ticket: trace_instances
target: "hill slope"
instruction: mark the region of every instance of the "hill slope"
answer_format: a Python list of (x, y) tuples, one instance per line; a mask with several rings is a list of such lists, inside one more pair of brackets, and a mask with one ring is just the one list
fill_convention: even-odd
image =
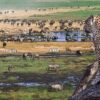
[(37, 8), (41, 8), (56, 7), (61, 7), (76, 6), (95, 6), (93, 5), (97, 6), (95, 5), (99, 6), (100, 4), (100, 0), (88, 0), (90, 1), (86, 0), (0, 0), (0, 8), (3, 9), (9, 9), (7, 8), (11, 9), (15, 9), (13, 8), (18, 9), (25, 9), (29, 8), (28, 9)]

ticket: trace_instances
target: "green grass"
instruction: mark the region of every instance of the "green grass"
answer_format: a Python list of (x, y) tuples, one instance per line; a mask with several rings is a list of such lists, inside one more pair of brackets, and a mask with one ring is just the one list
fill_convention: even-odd
[[(38, 73), (43, 73), (47, 72), (48, 65), (51, 64), (58, 64), (60, 65), (60, 69), (62, 73), (67, 73), (74, 72), (78, 73), (76, 72), (81, 72), (85, 67), (87, 65), (91, 63), (92, 63), (92, 61), (96, 58), (93, 56), (84, 56), (80, 57), (72, 57), (56, 58), (50, 58), (46, 59), (42, 58), (33, 60), (31, 59), (24, 60), (21, 58), (0, 58), (0, 73), (7, 71), (8, 66), (10, 65), (14, 66), (14, 71), (17, 72), (23, 72), (27, 73), (31, 72)], [(75, 69), (77, 70), (74, 70)]]
[(59, 0), (59, 3), (58, 0), (53, 1), (53, 0), (50, 2), (51, 1), (47, 1), (41, 2), (43, 1), (36, 2), (33, 0), (24, 0), (24, 3), (23, 0), (0, 0), (0, 8), (5, 8), (3, 9), (10, 8), (22, 9), (31, 8), (29, 9), (36, 8), (42, 8), (57, 7), (68, 7), (83, 6), (99, 6), (100, 5), (100, 1), (96, 0), (97, 1), (90, 1), (92, 0), (88, 1), (88, 0), (83, 1), (81, 0), (77, 1), (73, 0), (68, 2)]
[[(29, 73), (35, 73), (39, 74), (41, 73), (45, 73), (47, 72), (48, 64), (54, 64), (52, 63), (59, 64), (60, 66), (60, 71), (63, 75), (63, 73), (67, 74), (74, 73), (72, 74), (77, 73), (75, 74), (83, 73), (83, 70), (87, 68), (85, 67), (90, 64), (95, 60), (95, 56), (91, 55), (93, 56), (89, 56), (71, 57), (56, 58), (52, 58), (44, 59), (44, 58), (32, 60), (30, 59), (24, 60), (20, 57), (12, 58), (11, 57), (5, 58), (0, 58), (0, 76), (0, 81), (4, 81), (1, 77), (3, 72), (7, 71), (8, 65), (11, 64), (16, 67), (15, 68), (14, 71), (16, 72)], [(71, 95), (73, 91), (73, 87), (69, 84), (66, 84), (66, 86), (63, 91), (52, 92), (48, 92), (48, 90), (45, 86), (45, 88), (39, 87), (26, 87), (28, 88), (23, 87), (19, 87), (3, 88), (1, 86), (0, 91), (0, 100), (67, 100), (67, 98)], [(19, 81), (13, 76), (9, 76), (6, 80), (6, 82), (14, 82)], [(32, 77), (34, 76), (29, 76)], [(33, 74), (29, 74), (31, 75)]]
[[(16, 91), (8, 92), (9, 93), (1, 92), (0, 95), (0, 100), (65, 100), (71, 95), (73, 90), (72, 86), (68, 86), (65, 90), (56, 92), (48, 92), (48, 90), (49, 89), (40, 87), (36, 88), (38, 87), (33, 88), (35, 87), (31, 88), (22, 88), (24, 87), (20, 88), (17, 87), (17, 91), (15, 92)], [(6, 91), (7, 92), (7, 88)], [(9, 90), (11, 90), (10, 88)]]
[[(49, 78), (48, 74), (49, 75), (53, 74), (58, 75), (59, 78), (64, 77), (66, 76), (64, 75), (69, 75), (70, 73), (77, 74), (82, 74), (83, 72), (83, 70), (85, 70), (87, 65), (91, 64), (95, 59), (95, 56), (82, 56), (80, 57), (71, 57), (55, 58), (45, 58), (47, 59), (42, 58), (33, 60), (31, 59), (23, 60), (23, 59), (18, 57), (14, 58), (0, 58), (0, 82), (12, 82), (10, 83), (16, 82), (20, 82), (30, 80), (34, 80), (34, 76), (35, 74), (35, 79), (41, 81), (46, 79), (42, 77), (45, 77), (47, 75)], [(48, 71), (48, 65), (51, 64), (56, 64), (60, 65), (59, 72), (53, 71)], [(8, 70), (8, 66), (11, 65), (14, 67), (12, 71), (15, 73), (10, 73)], [(4, 72), (8, 72), (7, 76), (5, 73), (6, 78), (4, 78)], [(20, 76), (23, 78), (18, 79), (15, 77)], [(52, 77), (51, 75), (50, 77)], [(55, 78), (57, 78), (56, 76)]]
[(31, 16), (28, 18), (41, 19), (52, 19), (56, 20), (57, 18), (57, 20), (62, 19), (73, 19), (77, 20), (78, 19), (83, 19), (81, 20), (85, 19), (92, 14), (100, 14), (100, 8), (96, 8), (96, 6), (100, 6), (100, 1), (98, 0), (66, 0), (68, 1), (64, 0), (63, 1), (61, 0), (50, 0), (52, 1), (46, 0), (41, 1), (28, 0), (24, 0), (24, 3), (23, 0), (0, 0), (0, 8), (3, 9), (30, 9), (45, 8), (52, 8), (50, 7), (54, 8), (57, 7), (55, 8), (66, 7), (71, 7), (73, 11), (74, 8), (72, 7), (82, 7), (95, 6), (95, 8), (91, 10), (90, 10), (87, 8), (84, 10), (77, 11), (65, 12), (58, 13), (46, 15), (39, 15)]
[(79, 20), (83, 20), (87, 18), (91, 15), (93, 15), (100, 14), (100, 8), (95, 8), (97, 9), (89, 10), (85, 10), (87, 9), (83, 10), (75, 11), (67, 12), (63, 12), (57, 13), (46, 15), (39, 15), (31, 16), (28, 18), (41, 19), (51, 19), (55, 20), (66, 19)]

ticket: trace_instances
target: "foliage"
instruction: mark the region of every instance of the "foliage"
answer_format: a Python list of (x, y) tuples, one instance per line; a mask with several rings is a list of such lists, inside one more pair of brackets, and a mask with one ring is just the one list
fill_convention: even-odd
[[(2, 92), (0, 94), (0, 100), (66, 100), (71, 94), (73, 90), (74, 89), (70, 86), (69, 88), (68, 86), (65, 90), (56, 92), (48, 92), (48, 89), (46, 88), (42, 88), (40, 87), (36, 88), (38, 87), (34, 88), (36, 87), (31, 88), (33, 87), (29, 88), (26, 88), (22, 87), (17, 90), (18, 91), (14, 91), (8, 92), (7, 90), (5, 91), (9, 93), (5, 94), (7, 93), (3, 92), (3, 89)], [(13, 90), (11, 89), (13, 88), (9, 89), (9, 90)]]

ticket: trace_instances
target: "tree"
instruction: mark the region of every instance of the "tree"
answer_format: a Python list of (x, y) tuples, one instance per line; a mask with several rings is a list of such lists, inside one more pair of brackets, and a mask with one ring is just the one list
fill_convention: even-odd
[(8, 45), (7, 44), (4, 40), (3, 44), (3, 48), (4, 48)]

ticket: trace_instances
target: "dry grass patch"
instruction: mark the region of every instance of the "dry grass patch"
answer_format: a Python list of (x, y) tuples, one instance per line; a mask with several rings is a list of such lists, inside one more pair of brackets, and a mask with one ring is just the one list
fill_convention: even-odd
[[(46, 53), (50, 51), (50, 49), (56, 48), (60, 50), (61, 52), (65, 52), (65, 51), (70, 49), (71, 51), (70, 47), (71, 48), (73, 48), (72, 51), (74, 51), (78, 49), (87, 51), (92, 50), (91, 47), (93, 45), (92, 42), (40, 42), (26, 43), (12, 42), (8, 42), (7, 45), (8, 46), (4, 49), (15, 49), (20, 52), (35, 52), (42, 53)], [(2, 44), (0, 41), (0, 47), (2, 50)]]

